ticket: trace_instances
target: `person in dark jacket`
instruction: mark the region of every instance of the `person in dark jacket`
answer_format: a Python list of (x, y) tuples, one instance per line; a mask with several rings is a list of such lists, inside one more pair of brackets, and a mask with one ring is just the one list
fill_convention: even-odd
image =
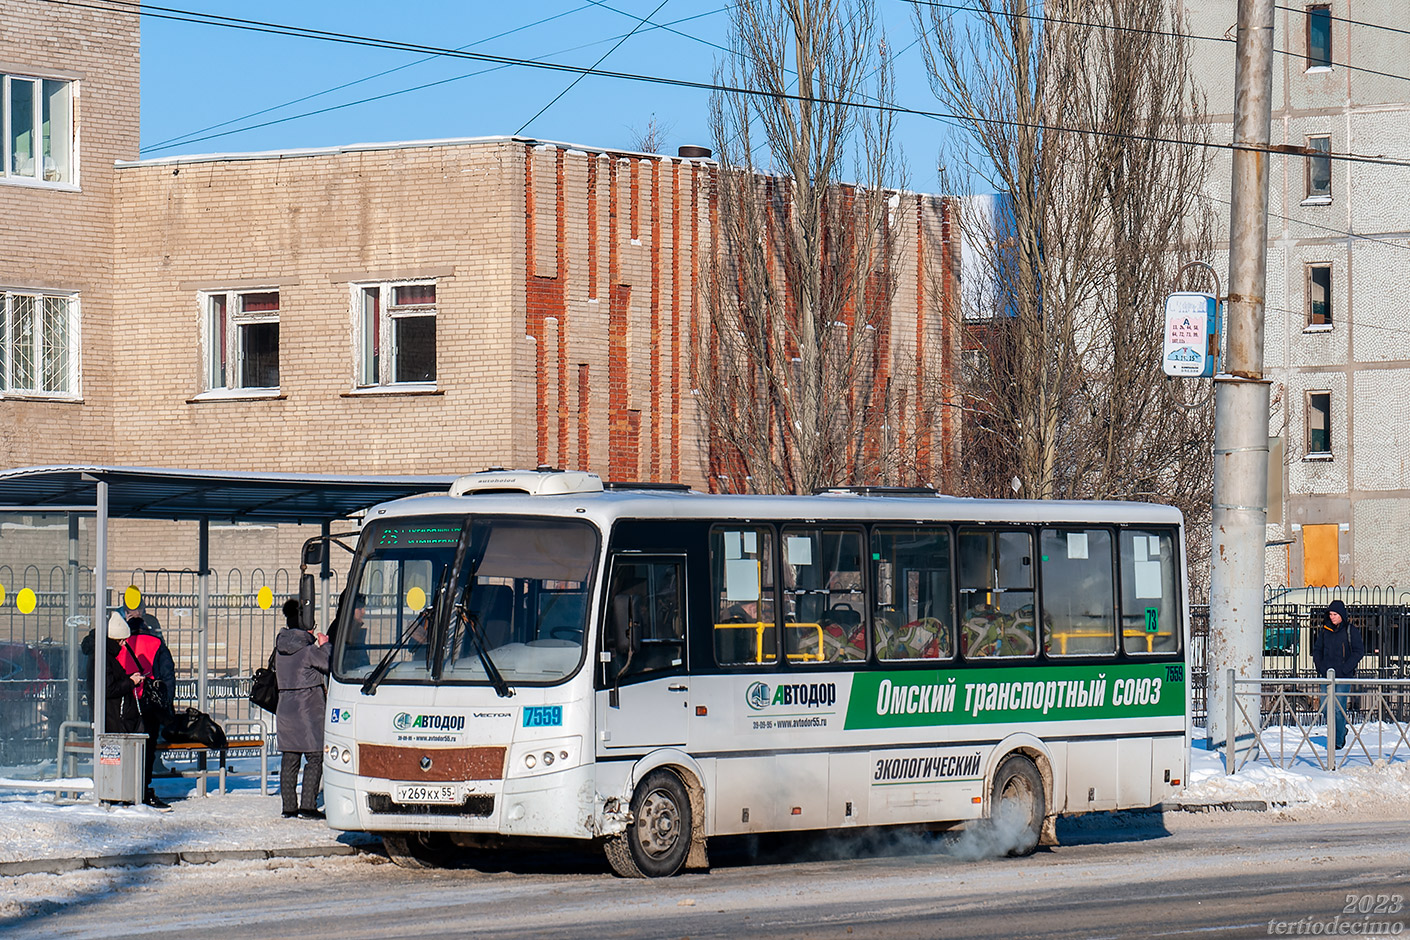
[[(282, 607), (287, 626), (275, 638), (276, 675), (280, 694), (276, 714), (279, 744), (282, 753), (280, 779), (282, 814), (285, 818), (296, 816), (307, 819), (321, 819), (325, 816), (316, 806), (322, 776), (323, 716), (325, 702), (324, 677), (329, 673), (331, 649), (326, 634), (310, 632), (299, 625), (299, 600), (290, 598)], [(302, 790), (298, 793), (295, 788), (301, 762), (303, 766)]]
[[(161, 729), (170, 723), (173, 716), (172, 699), (175, 688), (175, 669), (172, 654), (160, 636), (148, 630), (142, 615), (134, 613), (129, 615), (126, 622), (131, 634), (123, 643), (140, 667), (144, 679), (139, 681), (137, 695), (142, 707), (143, 726), (148, 738), (145, 772), (145, 787), (144, 804), (160, 810), (168, 809), (169, 805), (154, 793), (152, 778)], [(160, 707), (149, 707), (144, 696), (144, 688), (147, 683), (159, 684), (164, 701)]]
[[(142, 730), (142, 719), (136, 694), (137, 680), (141, 678), (140, 670), (121, 644), (129, 634), (129, 629), (120, 617), (108, 624), (106, 642), (106, 665), (104, 733), (136, 733)], [(90, 702), (92, 698), (94, 676), (93, 661), (95, 642), (94, 632), (90, 632), (81, 642), (80, 650), (89, 660), (87, 675)]]
[[(1354, 678), (1358, 665), (1364, 655), (1364, 644), (1360, 631), (1350, 620), (1345, 604), (1338, 598), (1332, 601), (1325, 612), (1322, 625), (1314, 631), (1311, 650), (1315, 669), (1319, 678), (1324, 678), (1330, 669), (1338, 680)], [(1334, 732), (1336, 749), (1345, 748), (1346, 716), (1349, 696), (1343, 683), (1333, 683), (1332, 693), (1336, 698)]]

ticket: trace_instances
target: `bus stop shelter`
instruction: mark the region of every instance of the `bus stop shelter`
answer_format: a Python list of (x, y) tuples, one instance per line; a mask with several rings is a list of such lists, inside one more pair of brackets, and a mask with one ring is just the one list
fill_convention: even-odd
[[(198, 526), (197, 560), (199, 661), (197, 672), (197, 708), (207, 709), (208, 649), (207, 638), (210, 620), (209, 532), (211, 523), (319, 524), (327, 536), (333, 523), (386, 500), (448, 489), (455, 476), (428, 475), (380, 476), (214, 471), (121, 466), (65, 465), (19, 468), (0, 472), (0, 513), (91, 514), (95, 517), (93, 627), (101, 633), (108, 616), (108, 526), (110, 519), (140, 519), (196, 522)], [(93, 707), (95, 724), (102, 721), (104, 670), (96, 670)], [(328, 615), (327, 564), (325, 560), (322, 599), (324, 621)], [(68, 669), (71, 683), (77, 668)]]

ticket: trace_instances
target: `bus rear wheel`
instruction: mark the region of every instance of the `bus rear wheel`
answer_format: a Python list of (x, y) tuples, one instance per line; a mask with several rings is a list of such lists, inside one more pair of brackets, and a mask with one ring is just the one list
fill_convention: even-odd
[(384, 833), (382, 839), (384, 848), (390, 860), (400, 867), (410, 869), (427, 869), (452, 867), (456, 859), (455, 845), (441, 833), (408, 832), (404, 833)]
[(1033, 761), (1026, 756), (1011, 754), (1001, 762), (994, 776), (991, 794), (991, 814), (986, 828), (999, 840), (999, 844), (1008, 856), (1017, 857), (1031, 855), (1039, 843), (1042, 826), (1046, 813), (1046, 801), (1041, 775)]
[(649, 773), (635, 790), (631, 804), (633, 821), (624, 832), (609, 837), (604, 848), (610, 866), (620, 877), (668, 877), (680, 871), (686, 861), (691, 844), (693, 825), (689, 795), (680, 778), (668, 770), (656, 770)]

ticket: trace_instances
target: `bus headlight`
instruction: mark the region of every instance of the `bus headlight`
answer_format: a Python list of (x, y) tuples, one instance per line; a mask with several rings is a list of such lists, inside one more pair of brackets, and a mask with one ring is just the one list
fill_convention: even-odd
[(326, 763), (334, 765), (350, 766), (353, 752), (350, 745), (327, 743), (324, 750)]
[(583, 749), (582, 737), (574, 737), (522, 742), (512, 748), (509, 764), (511, 777), (561, 772), (580, 764)]

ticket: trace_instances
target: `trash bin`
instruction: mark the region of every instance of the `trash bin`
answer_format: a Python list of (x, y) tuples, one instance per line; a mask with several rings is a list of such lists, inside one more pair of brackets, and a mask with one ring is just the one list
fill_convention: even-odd
[(96, 799), (101, 802), (126, 803), (136, 804), (142, 800), (145, 771), (145, 752), (148, 739), (145, 734), (108, 733), (99, 735), (94, 768), (94, 791)]

